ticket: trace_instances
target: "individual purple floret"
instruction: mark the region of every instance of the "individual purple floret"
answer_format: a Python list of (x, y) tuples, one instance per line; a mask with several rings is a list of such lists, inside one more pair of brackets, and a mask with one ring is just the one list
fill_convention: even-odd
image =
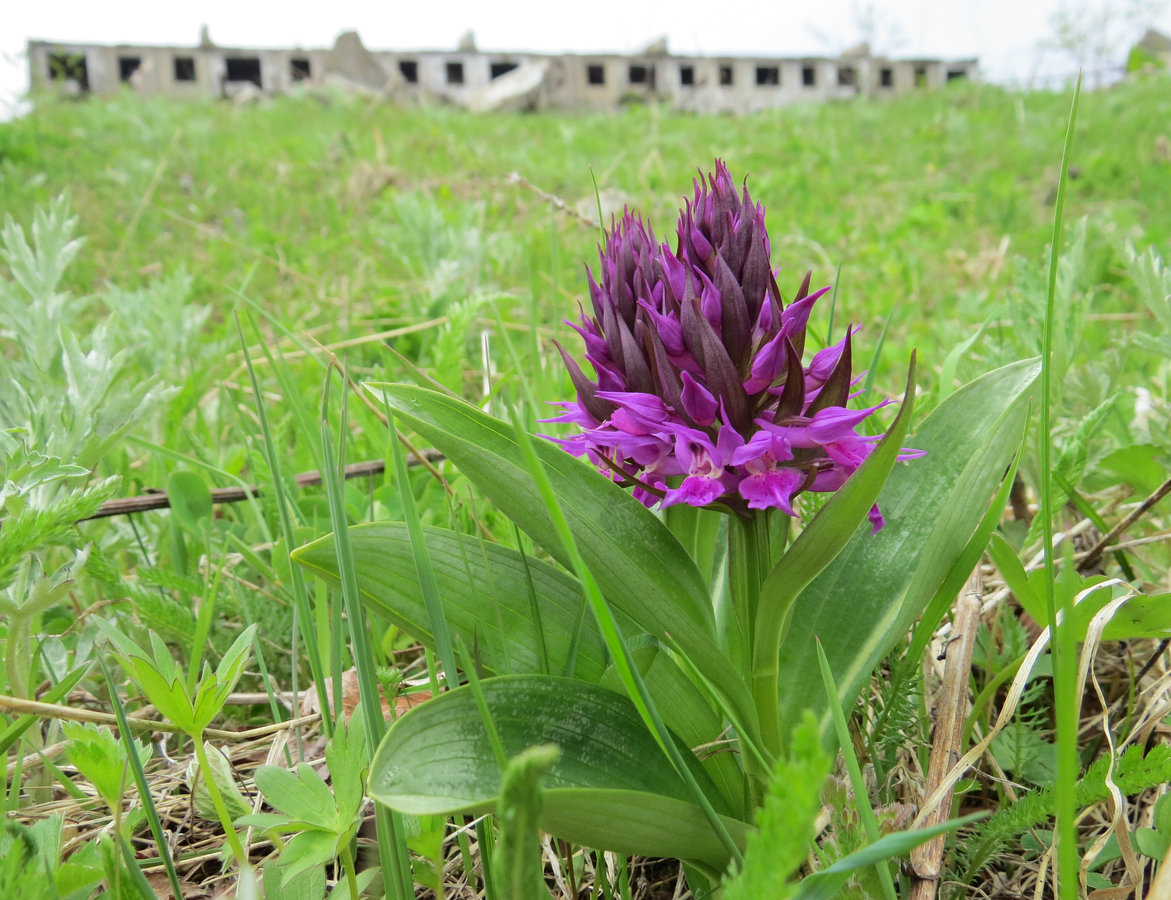
[[(809, 293), (809, 273), (788, 305), (784, 304), (771, 263), (763, 207), (737, 188), (723, 162), (717, 159), (715, 174), (699, 180), (678, 221), (676, 249), (657, 241), (639, 216), (626, 212), (606, 237), (597, 277), (587, 268), (592, 312), (575, 325), (595, 374), (591, 379), (559, 343), (558, 347), (576, 389), (576, 401), (557, 404), (564, 413), (548, 421), (576, 423), (581, 432), (556, 441), (572, 454), (586, 456), (611, 478), (635, 488), (635, 496), (645, 504), (708, 506), (719, 502), (736, 511), (775, 508), (794, 516), (793, 499), (803, 491), (835, 492), (862, 463), (880, 438), (859, 435), (855, 429), (881, 405), (859, 410), (846, 409), (852, 386), (851, 329), (839, 342), (816, 353), (806, 366), (802, 362), (810, 310), (828, 288)], [(883, 525), (876, 506), (870, 516), (875, 532)], [(902, 450), (900, 460), (922, 456), (920, 451)]]

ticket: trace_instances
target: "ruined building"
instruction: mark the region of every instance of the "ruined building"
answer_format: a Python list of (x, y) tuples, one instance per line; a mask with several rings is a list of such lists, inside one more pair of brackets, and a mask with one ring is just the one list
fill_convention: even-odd
[(34, 88), (57, 87), (67, 93), (109, 95), (126, 86), (146, 96), (201, 97), (283, 93), (300, 86), (339, 86), (414, 102), (445, 102), (472, 109), (526, 109), (607, 110), (626, 102), (663, 101), (679, 111), (747, 113), (794, 103), (847, 98), (856, 95), (885, 96), (977, 76), (977, 60), (890, 59), (874, 56), (865, 44), (838, 57), (681, 56), (669, 53), (663, 40), (636, 54), (550, 54), (478, 51), (469, 33), (454, 51), (368, 51), (354, 31), (342, 34), (332, 49), (253, 49), (220, 47), (211, 42), (205, 30), (198, 46), (103, 45), (30, 41), (28, 56)]

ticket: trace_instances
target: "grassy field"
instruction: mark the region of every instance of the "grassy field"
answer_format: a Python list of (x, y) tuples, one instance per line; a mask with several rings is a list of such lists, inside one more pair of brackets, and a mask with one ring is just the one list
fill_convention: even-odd
[[(6, 864), (0, 859), (0, 897), (167, 896), (172, 887), (147, 819), (159, 815), (187, 898), (223, 889), (257, 897), (223, 814), (252, 812), (257, 766), (357, 752), (329, 722), (215, 739), (206, 728), (245, 731), (319, 712), (321, 706), (290, 706), (293, 694), (369, 659), (401, 713), (415, 689), (436, 689), (436, 663), (405, 633), (374, 614), (367, 651), (354, 650), (342, 603), (320, 578), (302, 578), (287, 553), (331, 530), (330, 492), (292, 477), (329, 468), (339, 447), (348, 462), (381, 462), (338, 494), (349, 522), (401, 520), (416, 506), (424, 523), (532, 549), (490, 500), (449, 462), (411, 468), (412, 505), (397, 487), (384, 411), (330, 373), (331, 361), (357, 382), (409, 380), (411, 362), (440, 384), (505, 419), (509, 396), (564, 401), (573, 389), (552, 341), (579, 352), (569, 320), (588, 299), (584, 266), (597, 264), (599, 203), (606, 219), (630, 205), (672, 244), (675, 215), (694, 178), (720, 157), (766, 207), (773, 262), (786, 297), (811, 269), (813, 286), (835, 285), (810, 324), (811, 350), (831, 344), (856, 322), (855, 361), (872, 396), (899, 396), (911, 351), (919, 358), (916, 421), (977, 375), (1041, 352), (1053, 218), (1071, 96), (962, 85), (894, 100), (804, 106), (743, 118), (678, 116), (651, 105), (605, 115), (471, 116), (449, 108), (408, 109), (340, 95), (283, 97), (250, 105), (144, 102), (129, 94), (108, 102), (41, 102), (29, 118), (0, 125), (0, 208), (5, 214), (0, 269), (0, 610), (4, 656), (0, 743), (8, 754)], [(1100, 574), (1124, 579), (1141, 597), (1129, 628), (1114, 622), (1083, 644), (1090, 673), (1077, 741), (1079, 837), (1089, 889), (1150, 886), (1171, 838), (1168, 745), (1167, 508), (1138, 506), (1164, 483), (1171, 454), (1171, 276), (1164, 267), (1171, 231), (1171, 97), (1166, 79), (1138, 80), (1082, 97), (1066, 179), (1065, 232), (1053, 305), (1052, 465), (1043, 469), (1033, 422), (1011, 499), (985, 561), (985, 605), (966, 686), (974, 698), (959, 754), (990, 733), (1002, 708), (1016, 714), (960, 783), (953, 811), (994, 813), (944, 854), (940, 895), (1024, 896), (1055, 874), (1052, 814), (1058, 780), (1054, 690), (1045, 665), (1016, 697), (1008, 684), (1045, 623), (1026, 598), (1044, 596), (1039, 486), (1052, 474), (1056, 530), (1073, 535), (1055, 555), (1083, 552), (1134, 511), (1118, 546), (1079, 572), (1069, 556), (1058, 588), (1071, 596)], [(900, 640), (853, 711), (850, 729), (882, 829), (904, 830), (923, 797), (932, 745), (931, 711), (945, 673), (940, 642), (913, 660)], [(51, 705), (178, 722), (105, 648), (112, 630), (148, 647), (147, 628), (161, 637), (149, 664), (194, 695), (209, 663), (235, 701), (169, 737), (160, 730), (144, 770), (103, 721), (85, 725)], [(373, 882), (391, 896), (412, 877), (418, 896), (507, 896), (477, 882), (491, 824), (452, 831), (439, 816), (406, 821), (411, 871)], [(684, 897), (673, 863), (595, 853), (545, 840), (546, 876), (555, 896)], [(358, 833), (341, 827), (295, 890), (263, 876), (267, 897), (347, 896), (379, 874), (369, 860), (383, 821)], [(823, 869), (866, 842), (846, 776), (830, 782), (805, 871)], [(912, 896), (914, 873), (893, 867), (893, 889), (872, 869), (859, 870), (839, 896)], [(167, 491), (173, 508), (84, 521), (103, 501)], [(229, 754), (219, 803), (185, 768), (212, 769), (199, 735)], [(272, 843), (258, 829), (243, 856), (276, 872)], [(261, 485), (251, 502), (213, 504), (212, 489)], [(54, 877), (35, 884), (17, 862), (37, 857)]]

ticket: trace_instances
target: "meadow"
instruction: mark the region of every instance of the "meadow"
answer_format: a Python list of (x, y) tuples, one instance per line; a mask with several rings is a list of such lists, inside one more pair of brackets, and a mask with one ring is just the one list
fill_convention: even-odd
[[(1066, 166), (1060, 164), (1073, 92), (1021, 93), (967, 83), (895, 99), (803, 106), (742, 118), (680, 116), (651, 104), (604, 115), (471, 115), (449, 108), (407, 108), (336, 94), (288, 96), (252, 104), (41, 100), (30, 116), (0, 126), (0, 643), (0, 744), (7, 753), (0, 896), (41, 897), (527, 897), (1054, 896), (1171, 897), (1171, 673), (1166, 490), (1171, 441), (1171, 96), (1166, 78), (1148, 77), (1082, 95)], [(612, 499), (615, 534), (633, 534), (629, 568), (607, 567), (620, 539), (573, 519), (605, 492), (522, 436), (571, 432), (544, 420), (576, 390), (554, 341), (581, 359), (577, 323), (611, 218), (629, 206), (674, 246), (676, 211), (718, 157), (763, 205), (781, 295), (829, 285), (802, 338), (812, 354), (852, 334), (855, 406), (905, 398), (876, 412), (868, 433), (934, 441), (924, 461), (869, 463), (833, 500), (805, 494), (798, 526), (764, 550), (755, 589), (738, 581), (737, 517), (673, 509), (653, 522)], [(559, 652), (578, 680), (557, 703), (614, 709), (593, 725), (614, 737), (606, 752), (695, 779), (580, 799), (565, 759), (513, 751), (503, 753), (488, 710), (544, 675)], [(715, 656), (619, 593), (644, 576), (648, 609), (657, 590), (698, 593), (737, 673), (760, 680), (720, 611), (759, 589), (797, 605), (775, 623), (777, 642), (810, 632), (806, 667), (782, 670), (782, 733), (756, 741)], [(422, 761), (411, 771), (408, 734), (452, 746), (451, 722), (484, 719), (488, 796)], [(868, 564), (859, 524), (876, 496), (887, 514), (885, 558)], [(954, 459), (959, 477), (936, 471), (939, 497), (914, 494), (914, 467)], [(918, 815), (957, 759), (975, 748), (970, 767), (955, 771), (931, 821)], [(848, 626), (834, 645), (832, 622), (853, 618), (883, 640), (857, 643)], [(935, 825), (947, 839), (912, 851), (914, 828)], [(509, 637), (500, 615), (531, 617), (537, 631)], [(496, 598), (485, 619), (460, 619), (480, 593)], [(565, 599), (565, 636), (549, 623), (552, 596)], [(829, 654), (824, 684), (812, 650), (816, 629)], [(792, 597), (763, 576), (775, 566), (793, 579)], [(401, 716), (378, 755), (364, 782), (384, 721)], [(1047, 625), (1067, 609), (1051, 654)], [(521, 474), (494, 472), (487, 448)], [(371, 392), (363, 383), (422, 384)], [(1052, 248), (1058, 201), (1065, 230)]]

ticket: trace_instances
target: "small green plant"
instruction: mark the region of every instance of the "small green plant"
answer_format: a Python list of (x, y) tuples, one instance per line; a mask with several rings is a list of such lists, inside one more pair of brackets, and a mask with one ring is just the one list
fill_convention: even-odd
[(204, 733), (221, 710), (242, 674), (252, 647), (256, 626), (248, 626), (235, 640), (213, 672), (207, 663), (195, 683), (185, 676), (166, 645), (152, 631), (149, 635), (151, 651), (145, 650), (104, 620), (98, 620), (103, 632), (112, 645), (120, 663), (127, 674), (166, 719), (180, 728), (192, 739), (201, 774), (237, 864), (242, 868), (247, 867), (247, 858), (238, 834), (232, 825), (231, 815), (219, 788), (215, 770), (209, 760), (204, 743)]
[(263, 766), (255, 772), (256, 785), (266, 800), (277, 812), (245, 815), (237, 819), (237, 825), (260, 828), (273, 835), (295, 834), (292, 839), (283, 844), (277, 866), (282, 891), (291, 882), (315, 869), (323, 873), (326, 865), (340, 858), (344, 869), (350, 897), (359, 897), (359, 877), (352, 846), (363, 817), (366, 750), (363, 717), (355, 712), (348, 726), (340, 718), (325, 751), (332, 783), (328, 786), (308, 764), (301, 763), (295, 772), (272, 766)]

